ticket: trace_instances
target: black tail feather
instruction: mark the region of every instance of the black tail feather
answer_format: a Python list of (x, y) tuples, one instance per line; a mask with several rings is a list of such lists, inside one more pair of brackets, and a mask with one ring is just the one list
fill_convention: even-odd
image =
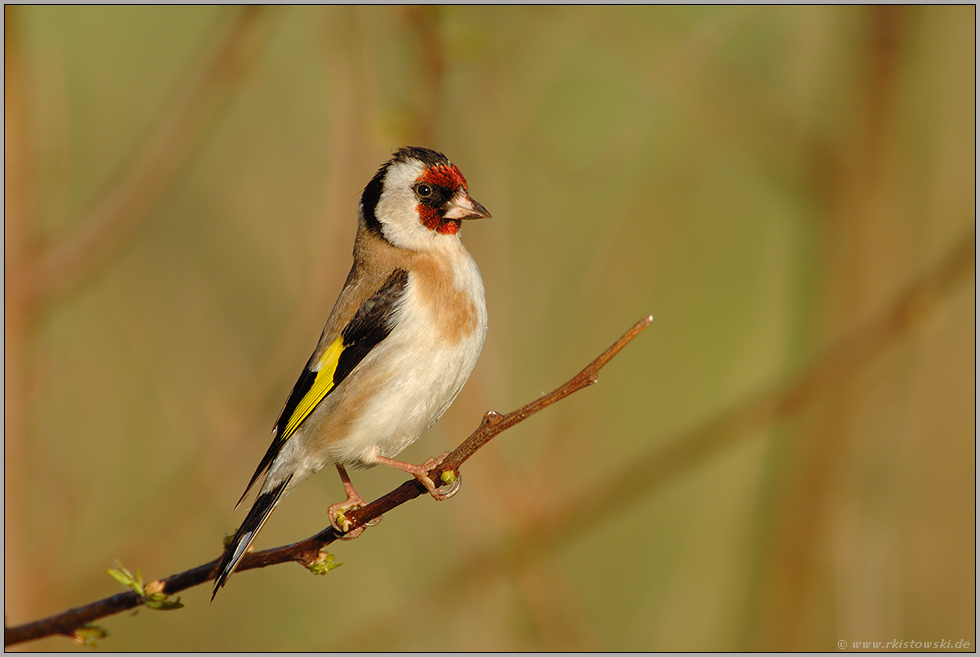
[(212, 596), (212, 600), (242, 559), (251, 543), (266, 521), (278, 502), (292, 477), (288, 476), (273, 488), (260, 494), (255, 502), (224, 553), (218, 566)]

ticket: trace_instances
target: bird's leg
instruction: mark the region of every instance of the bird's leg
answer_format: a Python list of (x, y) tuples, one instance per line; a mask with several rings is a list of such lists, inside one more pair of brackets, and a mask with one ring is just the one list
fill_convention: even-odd
[(328, 508), (328, 515), (332, 526), (344, 535), (340, 538), (344, 540), (351, 540), (358, 537), (367, 526), (373, 526), (382, 520), (380, 516), (357, 528), (352, 531), (350, 529), (351, 523), (346, 517), (345, 512), (365, 506), (366, 502), (361, 497), (354, 488), (346, 471), (341, 465), (335, 464), (343, 483), (346, 495), (346, 500), (332, 505)]
[(372, 462), (383, 464), (402, 470), (414, 476), (428, 491), (433, 498), (440, 501), (450, 498), (458, 492), (461, 481), (459, 471), (453, 472), (453, 478), (445, 486), (437, 487), (427, 473), (440, 465), (451, 452), (447, 451), (438, 458), (430, 458), (420, 465), (415, 465), (377, 455), (372, 458)]

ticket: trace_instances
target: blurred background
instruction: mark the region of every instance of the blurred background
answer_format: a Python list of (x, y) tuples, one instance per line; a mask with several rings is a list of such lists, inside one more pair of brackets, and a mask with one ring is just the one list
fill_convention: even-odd
[[(467, 387), (440, 422), (401, 456), (416, 463), (461, 443), (488, 409), (507, 412), (564, 383), (641, 317), (652, 313), (654, 323), (601, 372), (599, 383), (501, 435), (464, 465), (462, 491), (448, 503), (416, 499), (352, 542), (331, 546), (342, 567), (320, 578), (293, 564), (239, 574), (209, 606), (209, 585), (182, 592), (183, 610), (106, 617), (102, 650), (448, 650), (836, 650), (840, 641), (976, 641), (975, 254), (975, 7), (288, 7), (5, 7), (5, 621), (13, 626), (117, 593), (121, 587), (105, 573), (117, 558), (149, 581), (210, 561), (245, 514), (233, 507), (268, 445), (274, 419), (314, 345), (349, 268), (359, 191), (400, 145), (422, 145), (443, 151), (458, 165), (494, 219), (467, 225), (461, 236), (483, 272), (491, 321), (485, 351)], [(300, 540), (327, 526), (326, 507), (344, 496), (339, 477), (324, 471), (283, 502), (255, 544), (260, 549)], [(377, 468), (352, 474), (360, 493), (372, 500), (405, 480), (398, 471)], [(80, 649), (63, 637), (23, 645), (30, 650)]]

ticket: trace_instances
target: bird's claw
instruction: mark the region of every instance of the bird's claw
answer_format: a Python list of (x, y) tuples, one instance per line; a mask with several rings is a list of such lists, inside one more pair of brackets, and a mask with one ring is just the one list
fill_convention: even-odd
[(441, 473), (440, 480), (443, 485), (438, 487), (428, 474), (443, 462), (450, 452), (446, 452), (437, 458), (429, 458), (420, 466), (416, 476), (433, 498), (440, 501), (448, 499), (456, 494), (460, 488), (461, 482), (461, 477), (459, 472), (455, 470), (447, 470)]

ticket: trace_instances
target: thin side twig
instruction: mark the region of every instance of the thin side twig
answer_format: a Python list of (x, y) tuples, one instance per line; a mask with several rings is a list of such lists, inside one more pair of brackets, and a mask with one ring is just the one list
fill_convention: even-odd
[[(436, 481), (444, 471), (455, 471), (479, 449), (500, 433), (575, 392), (596, 382), (599, 370), (652, 322), (652, 315), (640, 320), (628, 331), (577, 375), (557, 389), (510, 413), (500, 414), (491, 411), (485, 414), (480, 426), (429, 475)], [(74, 636), (77, 631), (93, 621), (143, 605), (143, 600), (132, 590), (83, 606), (71, 609), (51, 617), (13, 627), (5, 627), (5, 647), (54, 635)], [(300, 542), (245, 555), (235, 572), (240, 572), (288, 562), (308, 565), (315, 562), (321, 549), (341, 537), (331, 525), (322, 531)], [(413, 479), (373, 502), (347, 515), (355, 528), (427, 492), (420, 482)], [(213, 579), (219, 558), (207, 563), (146, 585), (170, 596)]]

